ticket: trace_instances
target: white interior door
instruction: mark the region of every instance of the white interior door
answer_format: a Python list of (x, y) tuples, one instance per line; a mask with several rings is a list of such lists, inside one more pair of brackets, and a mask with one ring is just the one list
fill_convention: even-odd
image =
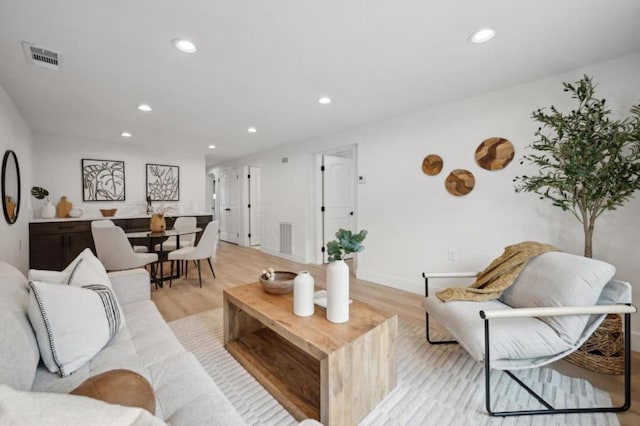
[(335, 240), (335, 233), (341, 228), (347, 229), (355, 232), (355, 162), (353, 158), (346, 158), (329, 155), (323, 155), (323, 162), (324, 169), (323, 176), (323, 246), (325, 250), (322, 261), (327, 262), (327, 255), (326, 246), (327, 242)]
[(250, 166), (249, 169), (249, 223), (250, 235), (249, 242), (251, 246), (256, 246), (261, 245), (261, 211), (260, 178), (260, 168), (256, 166)]
[(229, 169), (220, 172), (219, 177), (219, 189), (220, 209), (219, 213), (220, 221), (220, 240), (238, 244), (239, 240), (239, 192), (239, 174), (237, 169)]

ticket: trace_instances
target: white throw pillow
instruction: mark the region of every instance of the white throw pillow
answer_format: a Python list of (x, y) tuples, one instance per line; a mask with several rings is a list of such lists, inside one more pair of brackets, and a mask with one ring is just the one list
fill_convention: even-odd
[(46, 367), (53, 373), (57, 372), (63, 377), (68, 376), (95, 356), (119, 330), (121, 321), (121, 314), (111, 289), (103, 285), (91, 285), (85, 288), (67, 285), (51, 284), (32, 280), (29, 284), (31, 291), (27, 313), (36, 335), (41, 357)]
[(102, 285), (107, 287), (112, 291), (114, 303), (116, 303), (117, 308), (119, 311), (121, 320), (119, 329), (122, 329), (125, 325), (125, 318), (122, 310), (113, 291), (112, 284), (104, 267), (100, 261), (89, 251), (89, 254), (80, 259), (76, 264), (69, 278), (68, 284), (71, 286), (82, 287), (86, 287), (90, 285)]
[(28, 281), (42, 281), (52, 283), (68, 284), (72, 273), (81, 260), (87, 258), (93, 258), (99, 262), (99, 260), (94, 256), (92, 251), (88, 248), (85, 248), (63, 271), (36, 270), (32, 269), (28, 271)]
[[(85, 248), (63, 271), (30, 270), (28, 277), (29, 281), (36, 281), (59, 284), (65, 284), (82, 287), (89, 285), (98, 284), (106, 286), (110, 289), (113, 290), (108, 274), (100, 261), (89, 248)], [(125, 318), (123, 312), (118, 303), (118, 307), (121, 319), (120, 330), (125, 326)], [(114, 297), (117, 303), (117, 298), (114, 291)]]

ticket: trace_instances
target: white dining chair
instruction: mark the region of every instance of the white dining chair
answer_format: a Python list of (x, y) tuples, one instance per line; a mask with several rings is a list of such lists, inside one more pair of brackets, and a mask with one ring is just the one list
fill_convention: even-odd
[[(186, 247), (175, 250), (169, 253), (168, 258), (171, 262), (171, 276), (173, 276), (174, 265), (175, 261), (180, 261), (184, 260), (188, 262), (190, 260), (197, 261), (199, 281), (200, 287), (202, 287), (201, 266), (200, 261), (207, 258), (213, 277), (216, 278), (215, 273), (210, 259), (215, 256), (219, 237), (219, 221), (213, 221), (208, 223), (198, 244), (193, 247)], [(170, 288), (172, 283), (170, 280)]]
[[(91, 228), (108, 227), (114, 227), (116, 226), (112, 220), (108, 220), (106, 219), (104, 220), (96, 220), (91, 222)], [(148, 251), (148, 246), (133, 245), (133, 249), (135, 253), (147, 253)]]
[[(179, 240), (180, 248), (189, 247), (193, 247), (195, 243), (196, 235), (197, 222), (195, 217), (178, 217), (175, 221), (173, 227), (175, 230), (184, 231), (193, 231), (192, 234), (181, 235)], [(162, 243), (163, 252), (169, 252), (177, 249), (177, 240), (175, 236), (172, 236)], [(156, 252), (160, 251), (160, 244), (156, 244), (154, 248)]]
[(131, 246), (124, 232), (120, 227), (114, 226), (97, 226), (92, 228), (92, 234), (98, 259), (102, 262), (107, 271), (114, 271), (132, 269), (141, 267), (158, 262), (158, 255), (154, 253), (136, 253)]

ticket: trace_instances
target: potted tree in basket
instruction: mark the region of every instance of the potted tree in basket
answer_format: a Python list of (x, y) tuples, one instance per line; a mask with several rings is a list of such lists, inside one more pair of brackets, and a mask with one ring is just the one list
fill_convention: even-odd
[[(591, 258), (593, 254), (593, 233), (596, 220), (605, 212), (622, 206), (640, 187), (640, 105), (631, 107), (631, 116), (623, 119), (613, 119), (604, 99), (595, 98), (595, 87), (591, 77), (585, 76), (575, 83), (563, 83), (564, 88), (578, 104), (570, 113), (562, 113), (553, 106), (548, 109), (538, 109), (532, 113), (532, 118), (541, 124), (535, 134), (537, 139), (528, 147), (535, 152), (524, 156), (523, 160), (538, 167), (538, 174), (531, 176), (524, 175), (516, 177), (516, 192), (534, 192), (542, 199), (550, 199), (555, 206), (574, 215), (582, 225), (584, 233), (584, 255)], [(618, 329), (618, 336), (608, 336), (608, 340), (621, 338), (622, 330), (619, 317), (609, 315), (600, 329)], [(591, 349), (588, 354), (584, 351), (572, 354), (573, 360), (581, 356), (611, 358), (604, 350)], [(622, 366), (617, 368), (607, 368), (604, 361), (598, 371), (614, 373), (622, 372), (624, 360), (619, 356)], [(593, 346), (588, 340), (582, 348)], [(612, 326), (611, 321), (619, 322), (619, 326)]]
[(349, 317), (349, 271), (348, 267), (344, 261), (346, 255), (363, 251), (362, 242), (368, 233), (365, 229), (354, 235), (350, 230), (340, 229), (335, 233), (337, 240), (331, 241), (327, 243), (327, 248), (329, 264), (327, 268), (327, 317), (329, 321), (336, 323), (342, 323), (348, 321)]

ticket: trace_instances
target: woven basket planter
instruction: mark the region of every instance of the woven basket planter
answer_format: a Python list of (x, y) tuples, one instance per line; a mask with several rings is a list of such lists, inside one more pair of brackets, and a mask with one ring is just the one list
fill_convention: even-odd
[(564, 359), (576, 365), (596, 372), (615, 375), (623, 374), (625, 365), (624, 354), (624, 334), (622, 326), (622, 321), (619, 315), (609, 314), (599, 327), (579, 349)]

